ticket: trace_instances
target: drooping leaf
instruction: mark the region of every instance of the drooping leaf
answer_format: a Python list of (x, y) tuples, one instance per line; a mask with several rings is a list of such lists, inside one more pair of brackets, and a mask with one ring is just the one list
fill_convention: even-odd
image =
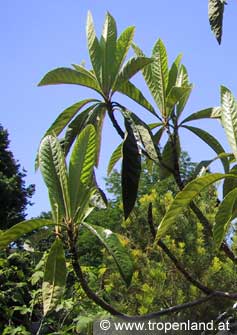
[(226, 135), (230, 146), (237, 160), (237, 104), (235, 99), (233, 95), (229, 89), (223, 86), (221, 86), (221, 101), (222, 109), (221, 122), (225, 130)]
[(205, 118), (220, 118), (221, 116), (221, 107), (211, 107), (213, 108), (209, 108), (202, 110), (201, 110), (192, 114), (183, 120), (181, 124), (188, 122)]
[(90, 76), (82, 72), (72, 69), (63, 67), (61, 68), (57, 68), (47, 73), (43, 78), (38, 85), (39, 86), (49, 85), (64, 84), (72, 84), (84, 86), (92, 89), (96, 91), (100, 94), (101, 94), (101, 92), (100, 88), (95, 79), (94, 79)]
[(61, 298), (64, 292), (64, 287), (65, 289), (67, 271), (66, 266), (65, 255), (62, 242), (59, 238), (56, 238), (50, 250), (47, 258), (44, 276), (42, 288), (43, 308), (44, 316), (55, 309)]
[(128, 81), (129, 80), (138, 72), (147, 65), (151, 63), (153, 60), (150, 58), (144, 57), (140, 56), (142, 57), (134, 57), (129, 60), (124, 66), (118, 76), (115, 84), (115, 87), (112, 89), (116, 91), (123, 83)]
[(162, 165), (160, 169), (160, 175), (162, 179), (164, 179), (171, 175), (172, 171), (175, 171), (176, 158), (177, 159), (179, 160), (180, 152), (181, 152), (180, 143), (179, 139), (177, 138), (175, 145), (172, 140), (169, 138), (166, 143), (163, 150), (162, 155), (162, 161), (164, 165), (165, 166)]
[(71, 216), (70, 215), (70, 201), (68, 189), (68, 178), (67, 174), (65, 158), (60, 144), (57, 138), (51, 135), (47, 135), (42, 141), (40, 145), (39, 152), (39, 166), (44, 180), (49, 192), (51, 199), (55, 200), (60, 212), (67, 217)]
[(71, 210), (73, 217), (76, 212), (78, 207), (80, 206), (79, 201), (81, 197), (82, 187), (86, 188), (90, 184), (92, 180), (92, 175), (94, 164), (95, 166), (96, 135), (94, 127), (92, 125), (88, 125), (79, 135), (73, 148), (70, 160), (69, 169), (69, 185), (71, 204)]
[(139, 182), (141, 170), (141, 157), (136, 138), (131, 127), (127, 121), (125, 121), (127, 131), (123, 145), (122, 173), (122, 195), (123, 201), (124, 215), (125, 219), (127, 219), (133, 208), (135, 204), (137, 196)]
[[(222, 153), (225, 153), (225, 151), (221, 144), (218, 142), (219, 141), (207, 132), (202, 129), (194, 127), (188, 126), (182, 126), (185, 128), (191, 131), (206, 143), (219, 155)], [(224, 169), (226, 173), (229, 171), (229, 164), (228, 159), (224, 157), (224, 158), (221, 159)]]
[(111, 230), (101, 227), (84, 223), (83, 222), (83, 226), (87, 228), (91, 232), (101, 241), (107, 250), (113, 258), (123, 279), (127, 286), (129, 286), (132, 278), (133, 272), (133, 263), (130, 255), (127, 248), (122, 244), (120, 235), (113, 233)]
[(115, 165), (122, 157), (122, 144), (119, 144), (112, 154), (110, 158), (110, 159), (107, 170), (107, 174), (109, 175), (112, 171)]
[(116, 69), (115, 73), (119, 73), (119, 71), (127, 55), (128, 51), (130, 47), (134, 36), (135, 29), (136, 28), (132, 26), (130, 27), (129, 27), (123, 31), (117, 41), (116, 50)]
[(208, 13), (210, 25), (213, 32), (219, 44), (221, 43), (222, 33), (223, 19), (224, 11), (224, 7), (226, 3), (225, 0), (208, 0)]
[(158, 163), (158, 158), (156, 148), (154, 142), (152, 133), (149, 126), (141, 120), (138, 116), (133, 113), (131, 113), (131, 119), (134, 124), (138, 133), (140, 138), (140, 140), (145, 150), (145, 151), (148, 155), (153, 161)]
[(90, 58), (94, 71), (96, 77), (98, 82), (99, 82), (101, 89), (102, 87), (102, 54), (100, 44), (96, 35), (92, 16), (90, 12), (88, 12), (86, 29), (88, 49)]
[(0, 248), (1, 250), (6, 248), (10, 243), (15, 241), (17, 240), (25, 234), (26, 234), (34, 230), (52, 225), (56, 225), (55, 224), (52, 220), (40, 219), (33, 219), (31, 220), (27, 220), (19, 223), (13, 226), (12, 227), (1, 234), (0, 235)]
[(128, 81), (120, 85), (117, 89), (117, 91), (127, 96), (145, 108), (149, 111), (154, 115), (157, 116), (157, 115), (154, 109), (150, 103), (147, 100), (142, 93), (135, 85)]
[(212, 184), (222, 179), (227, 178), (233, 176), (224, 174), (216, 173), (217, 174), (212, 174), (201, 177), (194, 180), (187, 184), (184, 189), (177, 194), (171, 205), (162, 220), (158, 228), (157, 233), (156, 240), (159, 240), (166, 232), (172, 224), (176, 224), (177, 216), (179, 215), (185, 210), (193, 199), (201, 192), (206, 188)]
[(233, 190), (228, 193), (219, 206), (218, 211), (215, 218), (215, 224), (213, 230), (213, 234), (216, 247), (219, 248), (221, 244), (228, 229), (230, 223), (232, 219), (234, 207), (235, 204), (237, 199), (237, 188), (234, 188)]
[(177, 76), (178, 78), (178, 73), (182, 57), (182, 54), (181, 54), (177, 56), (177, 57), (173, 63), (169, 71), (169, 76), (167, 88), (166, 94), (168, 95), (172, 87), (176, 86)]

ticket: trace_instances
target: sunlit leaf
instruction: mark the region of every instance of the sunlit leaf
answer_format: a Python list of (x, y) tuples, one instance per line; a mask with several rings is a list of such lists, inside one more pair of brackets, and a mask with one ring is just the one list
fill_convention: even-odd
[(47, 73), (43, 78), (38, 85), (39, 86), (49, 85), (64, 84), (72, 84), (84, 86), (92, 89), (96, 91), (101, 94), (101, 91), (95, 79), (84, 73), (73, 69), (63, 67), (61, 68), (57, 68)]
[(215, 218), (215, 224), (213, 230), (213, 234), (216, 247), (219, 248), (223, 240), (228, 229), (230, 223), (232, 219), (233, 212), (235, 203), (237, 199), (237, 188), (234, 188), (233, 190), (228, 193), (219, 206), (218, 211)]
[(82, 187), (86, 188), (91, 182), (92, 178), (92, 175), (94, 164), (95, 166), (96, 135), (94, 127), (92, 125), (88, 125), (79, 135), (73, 148), (70, 160), (69, 169), (69, 185), (71, 204), (71, 210), (73, 217), (77, 210), (80, 205), (79, 201), (81, 197)]
[(172, 87), (176, 86), (177, 76), (178, 78), (178, 73), (182, 57), (181, 53), (180, 55), (177, 56), (177, 57), (173, 63), (169, 71), (169, 76), (167, 88), (167, 96), (172, 88)]
[(70, 200), (68, 190), (68, 178), (67, 174), (65, 158), (60, 144), (57, 138), (51, 135), (47, 135), (42, 141), (40, 145), (39, 152), (39, 166), (46, 185), (49, 193), (56, 202), (56, 204), (59, 208), (59, 211), (68, 217), (70, 216)]
[[(117, 30), (116, 23), (114, 19), (111, 14), (107, 12), (103, 28), (101, 39), (101, 48), (103, 51), (103, 60), (102, 64), (103, 78), (103, 88), (106, 95), (109, 91), (114, 80), (116, 63), (115, 60), (116, 54), (116, 50)], [(103, 43), (103, 48), (102, 46)]]
[(143, 57), (133, 57), (125, 64), (118, 76), (116, 81), (115, 86), (113, 89), (116, 90), (125, 82), (126, 82), (129, 80), (138, 72), (153, 61), (151, 58)]
[(156, 86), (156, 88), (158, 96), (156, 94), (156, 101), (160, 110), (161, 114), (166, 117), (166, 91), (168, 83), (169, 78), (168, 63), (168, 59), (166, 49), (162, 41), (159, 39), (155, 44), (153, 49), (152, 56), (154, 58), (154, 62), (151, 64), (151, 68), (153, 80), (153, 85), (151, 86)]
[(222, 109), (221, 122), (225, 130), (226, 135), (230, 146), (237, 160), (237, 105), (236, 101), (234, 97), (229, 89), (223, 86), (221, 86), (221, 101)]
[(128, 81), (126, 82), (125, 82), (117, 88), (117, 91), (127, 96), (136, 102), (156, 116), (158, 116), (157, 115), (154, 109), (150, 103), (147, 100), (142, 93), (135, 85)]
[(112, 171), (115, 165), (122, 157), (122, 144), (119, 144), (112, 154), (110, 158), (110, 159), (107, 170), (107, 174), (109, 175)]
[(127, 54), (132, 42), (135, 30), (135, 27), (131, 26), (132, 27), (129, 27), (123, 31), (117, 41), (116, 52), (116, 72), (120, 73), (119, 72), (119, 71), (127, 55)]
[(59, 302), (64, 292), (66, 281), (67, 270), (66, 267), (65, 255), (62, 242), (58, 237), (52, 245), (47, 258), (44, 276), (42, 288), (43, 307), (44, 313), (44, 317), (48, 313), (54, 310)]
[(90, 58), (97, 80), (99, 82), (101, 89), (102, 87), (102, 66), (101, 62), (102, 54), (100, 44), (96, 35), (92, 16), (90, 12), (88, 12), (86, 29), (87, 37), (88, 50), (89, 52)]
[(15, 241), (17, 240), (25, 234), (26, 234), (34, 230), (44, 227), (50, 226), (55, 224), (52, 220), (42, 219), (34, 219), (30, 220), (27, 220), (19, 223), (13, 226), (12, 227), (1, 234), (0, 235), (0, 249), (5, 249), (10, 243)]
[(186, 185), (184, 189), (177, 194), (171, 205), (162, 220), (158, 228), (157, 233), (156, 240), (159, 240), (163, 236), (164, 236), (167, 231), (169, 227), (176, 223), (177, 218), (188, 206), (193, 199), (201, 192), (206, 188), (212, 184), (222, 179), (233, 176), (224, 174), (216, 173), (217, 174), (212, 174), (197, 178)]
[(90, 230), (102, 243), (113, 258), (124, 281), (129, 287), (132, 277), (134, 268), (133, 267), (133, 263), (130, 255), (127, 248), (122, 244), (120, 235), (113, 233), (111, 230), (101, 227), (84, 223), (83, 222), (83, 226)]
[(192, 114), (183, 120), (181, 124), (191, 121), (193, 121), (205, 118), (220, 118), (221, 116), (221, 107), (211, 107), (213, 108), (209, 108), (202, 110), (201, 110)]

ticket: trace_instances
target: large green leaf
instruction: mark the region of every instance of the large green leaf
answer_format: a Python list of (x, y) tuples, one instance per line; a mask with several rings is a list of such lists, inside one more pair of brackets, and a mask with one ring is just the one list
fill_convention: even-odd
[(183, 65), (181, 65), (179, 69), (177, 78), (176, 82), (176, 86), (181, 87), (185, 87), (190, 89), (186, 91), (186, 92), (182, 97), (176, 107), (177, 118), (178, 117), (180, 117), (187, 103), (189, 98), (192, 91), (193, 86), (194, 85), (190, 84), (187, 70), (185, 66)]
[(138, 116), (133, 113), (131, 113), (131, 115), (129, 118), (134, 125), (139, 135), (140, 139), (140, 140), (145, 150), (148, 155), (153, 161), (158, 163), (158, 159), (157, 152), (154, 142), (152, 133), (149, 126), (141, 120)]
[[(235, 188), (237, 188), (237, 178), (227, 178), (229, 179), (225, 179), (223, 185), (223, 197), (226, 197), (228, 193), (232, 191)], [(230, 173), (232, 174), (236, 174), (237, 176), (237, 165), (235, 165), (231, 168)]]
[(100, 166), (99, 165), (100, 152), (101, 148), (102, 137), (102, 133), (104, 121), (106, 114), (106, 107), (104, 104), (100, 104), (96, 109), (95, 111), (96, 117), (96, 121), (95, 125), (96, 131), (96, 167)]
[(164, 132), (165, 132), (165, 127), (161, 127), (153, 136), (153, 140), (156, 145), (158, 145)]
[(221, 100), (222, 110), (221, 121), (226, 133), (229, 144), (237, 160), (237, 105), (236, 101), (234, 97), (229, 89), (223, 86), (221, 86)]
[(167, 98), (166, 104), (168, 109), (172, 111), (172, 110), (176, 104), (180, 101), (182, 101), (183, 97), (187, 96), (187, 93), (188, 95), (190, 91), (190, 87), (181, 87), (173, 86), (170, 90), (168, 95)]
[(124, 66), (118, 76), (114, 87), (113, 90), (116, 91), (123, 83), (128, 81), (129, 80), (138, 72), (147, 65), (151, 63), (153, 60), (150, 58), (144, 57), (140, 56), (142, 57), (134, 57), (129, 60)]
[(115, 74), (115, 64), (116, 50), (117, 30), (116, 23), (114, 19), (109, 12), (106, 15), (101, 40), (101, 49), (103, 52), (103, 59), (102, 63), (103, 73), (103, 89), (106, 95), (107, 95), (109, 91), (114, 80)]
[(194, 113), (189, 116), (183, 120), (181, 124), (183, 124), (187, 122), (201, 119), (206, 118), (220, 118), (221, 116), (221, 107), (212, 107), (210, 108), (204, 109)]
[(100, 88), (97, 83), (97, 81), (90, 76), (82, 72), (72, 69), (63, 67), (61, 68), (57, 68), (47, 73), (43, 78), (38, 85), (39, 86), (49, 85), (62, 84), (72, 84), (84, 86), (92, 89), (96, 91), (101, 94), (101, 92)]
[(213, 230), (213, 234), (216, 247), (219, 248), (224, 238), (232, 219), (234, 207), (235, 204), (237, 199), (237, 188), (234, 188), (233, 190), (228, 193), (219, 206), (217, 214), (216, 213), (215, 224)]
[(161, 178), (164, 179), (171, 175), (171, 171), (175, 171), (175, 167), (176, 159), (178, 159), (179, 161), (180, 153), (181, 153), (180, 142), (178, 138), (177, 137), (176, 143), (172, 143), (174, 142), (170, 139), (169, 137), (164, 147), (162, 154), (162, 161), (164, 165), (165, 166), (161, 166), (160, 169)]
[(83, 226), (90, 230), (103, 244), (113, 258), (124, 281), (129, 287), (132, 277), (134, 268), (133, 267), (133, 263), (130, 255), (127, 248), (122, 244), (120, 235), (113, 233), (111, 230), (101, 227), (84, 223), (83, 222)]
[(79, 114), (69, 125), (66, 130), (66, 131), (63, 142), (63, 146), (65, 154), (66, 155), (67, 155), (73, 143), (78, 135), (88, 124), (92, 124), (96, 127), (97, 123), (97, 119), (99, 108), (99, 104), (94, 104)]
[(68, 178), (67, 174), (65, 158), (60, 144), (57, 138), (51, 135), (47, 135), (42, 141), (40, 145), (39, 152), (39, 163), (40, 169), (49, 192), (51, 200), (55, 200), (56, 204), (55, 205), (59, 207), (59, 212), (66, 216), (67, 218), (70, 217), (70, 200), (68, 190)]
[(49, 134), (53, 134), (58, 136), (73, 118), (81, 109), (89, 103), (95, 102), (99, 102), (99, 100), (93, 99), (87, 99), (80, 101), (64, 110), (57, 118), (54, 122), (46, 132), (44, 136), (44, 137)]
[(123, 31), (117, 41), (116, 50), (116, 73), (119, 73), (119, 71), (127, 55), (127, 54), (132, 42), (135, 30), (135, 27), (131, 26), (132, 27), (129, 27)]
[(127, 121), (125, 121), (127, 131), (123, 145), (123, 149), (122, 172), (122, 195), (123, 201), (124, 215), (125, 219), (127, 219), (133, 208), (135, 204), (137, 196), (139, 182), (141, 170), (141, 157), (136, 138), (131, 127)]
[(101, 49), (100, 44), (96, 35), (92, 16), (90, 12), (88, 12), (86, 29), (88, 49), (90, 58), (94, 71), (96, 77), (98, 82), (100, 83), (100, 87), (102, 88), (102, 53)]
[(8, 245), (10, 243), (15, 241), (24, 235), (34, 230), (52, 225), (56, 225), (54, 224), (56, 223), (51, 220), (41, 219), (34, 219), (30, 220), (27, 220), (19, 223), (15, 225), (1, 234), (0, 235), (0, 249), (5, 249)]
[(176, 86), (176, 83), (178, 75), (180, 65), (182, 57), (181, 53), (180, 55), (177, 56), (177, 57), (173, 63), (169, 71), (169, 77), (168, 82), (166, 95), (167, 93), (167, 96), (172, 88), (172, 87)]
[[(150, 92), (152, 95), (157, 105), (159, 106), (159, 93), (157, 89), (157, 84), (153, 75), (152, 66), (152, 64), (149, 64), (141, 70), (143, 75), (148, 88), (149, 88)], [(141, 56), (145, 57), (145, 56), (143, 52), (137, 45), (133, 43), (133, 48), (137, 56)]]
[(153, 82), (152, 86), (155, 86), (157, 93), (156, 95), (155, 93), (156, 101), (161, 113), (165, 118), (166, 116), (166, 91), (168, 83), (169, 76), (168, 67), (168, 59), (166, 49), (162, 41), (159, 39), (155, 44), (153, 49), (152, 56), (154, 58), (154, 62), (151, 64), (151, 68), (153, 80)]
[(66, 279), (67, 271), (66, 266), (65, 255), (62, 242), (59, 238), (56, 238), (50, 250), (47, 258), (44, 276), (42, 288), (43, 308), (44, 316), (48, 313), (54, 310), (59, 302), (63, 294), (66, 283)]
[[(185, 128), (191, 131), (206, 143), (219, 155), (222, 153), (225, 153), (225, 151), (221, 144), (218, 142), (219, 141), (207, 132), (202, 129), (194, 127), (188, 126), (182, 126)], [(224, 169), (226, 173), (229, 171), (229, 164), (228, 159), (224, 157), (224, 158), (221, 159)]]
[(157, 116), (157, 115), (154, 109), (150, 103), (147, 100), (142, 93), (135, 85), (128, 81), (120, 85), (117, 89), (117, 91), (127, 96), (132, 99), (143, 107), (145, 108), (149, 111), (154, 115)]
[(96, 139), (96, 135), (94, 127), (92, 125), (88, 125), (79, 135), (73, 148), (70, 160), (69, 169), (69, 185), (71, 204), (71, 212), (74, 217), (77, 210), (80, 205), (81, 193), (82, 192), (81, 187), (85, 188), (91, 185), (93, 168), (95, 164)]
[(222, 33), (223, 17), (224, 11), (224, 7), (226, 3), (225, 0), (208, 0), (208, 13), (210, 25), (213, 32), (219, 44), (221, 43)]
[(176, 222), (177, 218), (188, 206), (193, 199), (201, 192), (206, 188), (212, 184), (218, 181), (227, 177), (231, 177), (233, 175), (229, 175), (217, 173), (216, 174), (212, 174), (201, 177), (194, 180), (186, 185), (184, 189), (177, 194), (171, 205), (162, 220), (158, 228), (157, 233), (156, 240), (159, 240), (166, 233), (170, 226)]
[(110, 158), (110, 159), (107, 170), (107, 171), (108, 176), (112, 171), (115, 165), (122, 157), (122, 144), (119, 144), (115, 150), (113, 152)]

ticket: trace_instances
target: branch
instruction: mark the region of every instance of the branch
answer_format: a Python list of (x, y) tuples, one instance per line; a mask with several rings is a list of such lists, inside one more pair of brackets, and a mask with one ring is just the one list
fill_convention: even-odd
[(101, 307), (112, 315), (120, 316), (124, 316), (125, 315), (121, 312), (117, 310), (112, 306), (99, 297), (95, 292), (91, 290), (83, 274), (79, 261), (79, 257), (77, 249), (75, 245), (75, 240), (74, 242), (72, 227), (69, 226), (68, 229), (69, 244), (69, 248), (72, 258), (72, 265), (76, 275), (82, 287), (88, 298), (95, 302), (95, 303)]
[(124, 135), (124, 131), (121, 128), (114, 116), (114, 112), (112, 104), (109, 102), (107, 102), (107, 105), (108, 115), (113, 125), (113, 127), (114, 127), (121, 138), (124, 139), (125, 133)]

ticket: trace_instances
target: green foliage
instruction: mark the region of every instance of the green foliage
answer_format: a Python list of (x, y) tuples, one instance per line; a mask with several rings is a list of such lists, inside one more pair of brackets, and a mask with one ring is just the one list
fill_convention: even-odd
[[(204, 293), (212, 292), (218, 298), (228, 297), (226, 293), (236, 290), (236, 272), (231, 262), (236, 260), (229, 241), (232, 237), (236, 213), (236, 166), (231, 166), (237, 158), (237, 110), (235, 98), (229, 89), (221, 86), (221, 106), (195, 112), (182, 120), (182, 114), (193, 88), (179, 54), (170, 68), (166, 48), (159, 38), (154, 45), (151, 58), (145, 56), (138, 46), (133, 45), (136, 56), (125, 62), (129, 50), (133, 40), (134, 27), (128, 27), (118, 38), (116, 23), (111, 14), (107, 12), (100, 40), (96, 35), (92, 16), (89, 12), (86, 27), (88, 50), (92, 67), (88, 70), (79, 64), (69, 68), (58, 68), (45, 75), (38, 85), (73, 84), (87, 87), (99, 94), (99, 100), (88, 98), (64, 110), (46, 132), (40, 144), (37, 161), (48, 189), (52, 218), (39, 218), (21, 222), (6, 231), (0, 233), (0, 248), (4, 249), (12, 242), (29, 233), (25, 245), (32, 253), (30, 260), (34, 259), (35, 271), (31, 276), (31, 286), (38, 286), (34, 295), (25, 299), (20, 295), (11, 303), (12, 309), (4, 305), (4, 321), (2, 329), (5, 333), (22, 331), (26, 333), (32, 330), (32, 316), (37, 307), (36, 318), (38, 333), (51, 334), (83, 333), (90, 322), (101, 314), (101, 308), (112, 314), (144, 314), (159, 310), (165, 310), (174, 305), (181, 305), (200, 297), (200, 290)], [(121, 143), (113, 153), (109, 163), (107, 185), (114, 196), (106, 211), (107, 202), (96, 181), (94, 167), (98, 166), (103, 122), (106, 114), (122, 139)], [(218, 156), (213, 159), (205, 159), (195, 166), (182, 151), (180, 133), (180, 127), (188, 129), (213, 149)], [(233, 153), (227, 153), (216, 138), (204, 130), (185, 124), (202, 118), (220, 119)], [(149, 111), (156, 119), (153, 124), (149, 125), (114, 99), (115, 92), (123, 93)], [(180, 312), (180, 316), (194, 320), (213, 318), (223, 308), (230, 306), (228, 301), (224, 299), (206, 310), (204, 305), (197, 307), (195, 315), (188, 310)], [(209, 1), (210, 23), (220, 43), (224, 1)], [(154, 109), (141, 92), (130, 80), (140, 70), (158, 110)], [(218, 158), (222, 161), (225, 173), (210, 173), (208, 166)], [(214, 183), (225, 179), (223, 188), (224, 198), (220, 203)], [(122, 161), (121, 181), (120, 175), (112, 170), (121, 157)], [(12, 256), (2, 259), (4, 278), (9, 274), (5, 269)], [(14, 329), (5, 327), (7, 316), (18, 326)], [(27, 316), (19, 327), (14, 312)], [(124, 127), (120, 126), (115, 116), (118, 111), (124, 120)], [(45, 238), (48, 242), (43, 250), (37, 243)], [(25, 280), (23, 272), (16, 270), (20, 280)], [(0, 299), (8, 292), (8, 283), (4, 283), (6, 288)], [(60, 140), (56, 137), (64, 132), (64, 137)], [(72, 156), (65, 159), (70, 151)], [(26, 284), (20, 283), (20, 289)]]
[(12, 153), (9, 149), (10, 142), (8, 138), (8, 132), (0, 124), (0, 194), (1, 198), (0, 217), (0, 229), (6, 229), (21, 221), (25, 218), (26, 214), (25, 212), (27, 205), (30, 205), (30, 199), (34, 192), (34, 184), (26, 187), (24, 179), (26, 176), (26, 172), (20, 170), (20, 165), (14, 158)]

